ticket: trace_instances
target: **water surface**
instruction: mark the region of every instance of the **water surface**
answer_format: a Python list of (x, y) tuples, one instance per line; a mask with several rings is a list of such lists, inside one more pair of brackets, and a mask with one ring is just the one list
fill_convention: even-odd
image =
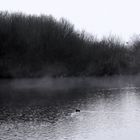
[[(140, 88), (133, 86), (126, 86), (128, 87), (112, 88), (93, 87), (91, 88), (81, 87), (69, 89), (59, 90), (52, 90), (42, 89), (44, 90), (28, 89), (24, 90), (14, 89), (10, 87), (8, 88), (0, 88), (0, 139), (10, 140), (14, 139), (15, 140), (113, 140), (133, 140), (131, 139), (139, 140), (140, 134)], [(75, 109), (80, 109), (82, 112), (75, 112)]]

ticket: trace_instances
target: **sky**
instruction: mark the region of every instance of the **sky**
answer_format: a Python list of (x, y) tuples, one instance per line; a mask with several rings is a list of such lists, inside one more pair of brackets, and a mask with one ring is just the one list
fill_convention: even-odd
[(140, 7), (139, 9), (140, 4), (140, 0), (0, 0), (0, 10), (3, 11), (8, 10), (6, 11), (13, 12), (22, 12), (26, 14), (32, 14), (41, 15), (39, 14), (51, 15), (58, 19), (62, 18), (61, 17), (65, 18), (73, 24), (74, 24), (76, 30), (84, 30), (89, 33), (93, 35), (97, 36), (97, 38), (101, 38), (105, 36), (114, 35), (119, 36), (122, 40), (127, 41), (128, 41), (135, 35), (139, 35), (140, 33)]

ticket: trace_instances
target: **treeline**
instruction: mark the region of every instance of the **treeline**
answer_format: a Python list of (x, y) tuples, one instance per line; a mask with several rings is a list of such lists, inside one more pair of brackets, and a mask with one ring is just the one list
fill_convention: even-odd
[(135, 74), (140, 72), (140, 40), (135, 41), (129, 48), (122, 42), (114, 38), (108, 38), (100, 40), (100, 41), (89, 35), (83, 32), (76, 31), (71, 23), (64, 19), (56, 20), (54, 17), (41, 15), (42, 16), (29, 15), (25, 15), (21, 13), (16, 13), (0, 12), (0, 78), (18, 78), (51, 76), (55, 77), (66, 76), (100, 76), (122, 74)]

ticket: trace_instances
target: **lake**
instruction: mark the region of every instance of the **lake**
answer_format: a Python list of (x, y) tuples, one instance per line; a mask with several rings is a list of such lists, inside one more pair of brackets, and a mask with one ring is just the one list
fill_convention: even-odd
[[(131, 139), (139, 140), (140, 134), (140, 87), (133, 84), (129, 85), (121, 86), (107, 86), (82, 86), (60, 89), (53, 90), (46, 88), (39, 88), (41, 89), (33, 88), (14, 88), (10, 85), (4, 86), (4, 83), (0, 88), (0, 139), (3, 140), (113, 140), (133, 140)], [(75, 109), (80, 109), (80, 112), (76, 112)]]

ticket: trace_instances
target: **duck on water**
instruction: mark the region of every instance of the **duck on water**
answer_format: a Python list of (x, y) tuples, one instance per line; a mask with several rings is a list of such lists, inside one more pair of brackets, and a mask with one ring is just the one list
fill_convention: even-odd
[(80, 109), (77, 109), (74, 111), (79, 112), (80, 112)]

